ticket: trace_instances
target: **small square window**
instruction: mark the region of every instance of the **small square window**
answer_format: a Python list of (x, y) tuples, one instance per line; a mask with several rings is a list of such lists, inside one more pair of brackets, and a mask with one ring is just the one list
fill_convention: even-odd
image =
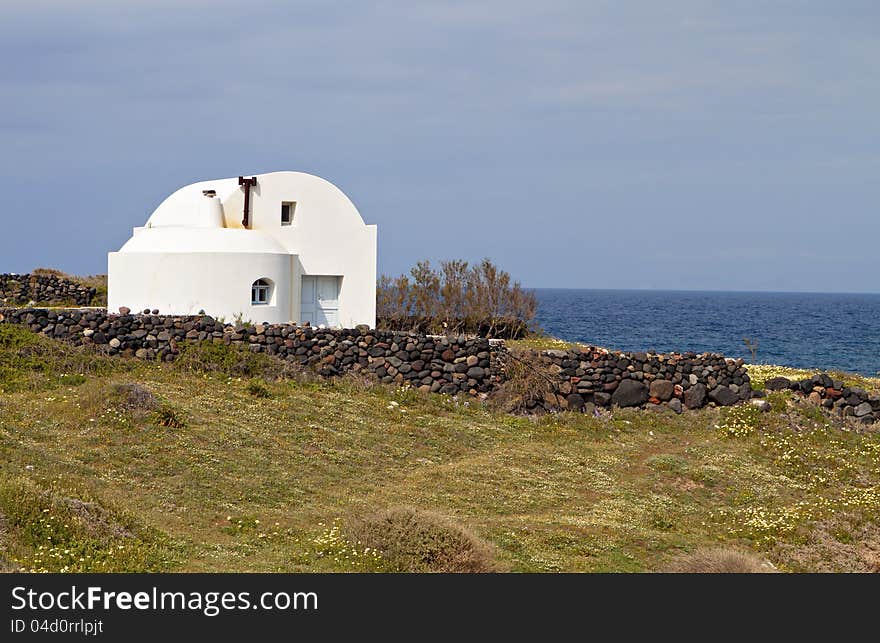
[(283, 202), (281, 206), (281, 225), (290, 225), (293, 220), (296, 203), (294, 202)]

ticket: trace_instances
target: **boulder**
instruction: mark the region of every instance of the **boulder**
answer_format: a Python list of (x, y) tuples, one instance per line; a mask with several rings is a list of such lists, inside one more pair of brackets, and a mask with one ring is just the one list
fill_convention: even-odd
[(791, 388), (792, 382), (788, 378), (782, 377), (775, 377), (768, 379), (765, 383), (765, 389), (772, 391), (782, 390), (786, 390)]
[(585, 404), (584, 398), (580, 395), (576, 393), (571, 393), (566, 398), (567, 404), (569, 409), (579, 411), (583, 409)]
[(611, 402), (612, 395), (604, 392), (595, 392), (593, 395), (593, 399), (596, 405), (603, 406), (608, 406)]
[(611, 403), (621, 407), (630, 407), (639, 406), (645, 403), (648, 399), (648, 389), (643, 383), (629, 379), (621, 381), (615, 390), (611, 398)]
[(772, 405), (768, 401), (764, 399), (757, 398), (751, 400), (750, 404), (758, 409), (762, 412), (768, 412), (772, 409)]
[(739, 396), (730, 388), (724, 385), (715, 387), (709, 394), (709, 398), (717, 404), (723, 406), (730, 406), (735, 404), (739, 400)]
[(705, 405), (707, 392), (706, 386), (701, 383), (698, 383), (693, 385), (684, 392), (684, 404), (689, 409), (696, 409)]
[(683, 411), (683, 406), (681, 401), (677, 398), (673, 398), (667, 402), (667, 406), (677, 414), (681, 414)]
[(668, 380), (658, 379), (651, 382), (649, 389), (650, 396), (656, 398), (660, 401), (669, 401), (673, 396), (675, 388), (674, 383)]
[(864, 402), (855, 407), (854, 412), (855, 417), (859, 418), (864, 417), (868, 415), (872, 412), (872, 408), (871, 404), (867, 402)]

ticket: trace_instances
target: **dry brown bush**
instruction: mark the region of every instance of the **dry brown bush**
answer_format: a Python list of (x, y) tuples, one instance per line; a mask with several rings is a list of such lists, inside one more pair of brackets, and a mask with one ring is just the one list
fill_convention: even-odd
[(460, 524), (437, 514), (408, 507), (396, 507), (375, 514), (354, 524), (347, 530), (350, 539), (361, 547), (368, 547), (380, 553), (389, 572), (410, 572), (477, 573), (497, 571), (492, 547)]
[(794, 543), (778, 543), (772, 551), (774, 558), (785, 564), (786, 568), (799, 572), (838, 573), (880, 573), (880, 525), (853, 519), (844, 512), (836, 512), (834, 517), (814, 523), (805, 539)]
[(438, 271), (427, 261), (418, 262), (408, 275), (393, 277), (382, 275), (377, 284), (377, 316), (382, 326), (394, 330), (411, 330), (420, 332), (457, 334), (472, 333), (487, 337), (520, 338), (530, 331), (537, 308), (537, 301), (533, 292), (526, 290), (486, 258), (477, 265), (471, 266), (465, 260), (442, 261)]
[(680, 556), (674, 560), (665, 571), (673, 573), (776, 573), (776, 568), (770, 563), (753, 554), (730, 549), (704, 549)]
[(528, 350), (526, 351), (512, 351), (505, 355), (506, 362), (503, 366), (505, 377), (499, 386), (490, 394), (489, 401), (494, 408), (506, 413), (527, 413), (542, 409), (541, 402), (555, 400), (558, 393), (559, 381), (549, 360), (536, 351)]
[(66, 506), (70, 513), (88, 535), (103, 540), (114, 538), (130, 538), (134, 536), (131, 530), (115, 520), (107, 509), (94, 502), (87, 502), (77, 498), (63, 497), (59, 499), (62, 504)]
[(111, 398), (118, 402), (118, 404), (126, 410), (134, 412), (139, 411), (152, 411), (159, 407), (159, 403), (155, 396), (146, 388), (136, 383), (126, 383), (124, 384), (115, 384), (111, 385)]
[(31, 274), (39, 276), (53, 276), (66, 279), (70, 279), (70, 275), (59, 270), (51, 268), (40, 267), (33, 270)]

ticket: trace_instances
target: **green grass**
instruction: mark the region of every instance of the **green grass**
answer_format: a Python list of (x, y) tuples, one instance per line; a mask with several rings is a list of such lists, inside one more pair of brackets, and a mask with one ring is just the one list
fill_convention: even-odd
[(504, 340), (504, 344), (509, 348), (513, 350), (519, 349), (524, 350), (528, 349), (541, 351), (548, 350), (570, 350), (576, 348), (584, 348), (588, 346), (587, 344), (573, 342), (569, 342), (545, 335), (535, 334), (524, 338), (515, 340)]
[[(775, 365), (759, 364), (747, 365), (753, 389), (764, 389), (764, 383), (769, 379), (775, 377), (785, 377), (791, 380), (796, 381), (808, 378), (816, 374), (820, 370), (807, 370)], [(868, 377), (857, 374), (831, 370), (826, 372), (832, 379), (842, 381), (845, 386), (859, 387), (868, 390), (880, 391), (880, 377)]]
[[(172, 571), (369, 571), (389, 568), (348, 536), (344, 526), (394, 507), (407, 506), (445, 516), (492, 546), (498, 569), (513, 571), (641, 571), (661, 569), (677, 554), (706, 547), (731, 546), (758, 552), (783, 570), (867, 570), (880, 546), (880, 438), (877, 433), (845, 431), (824, 418), (805, 413), (791, 396), (776, 394), (772, 413), (712, 409), (682, 414), (621, 410), (598, 417), (564, 414), (535, 419), (494, 413), (477, 402), (372, 384), (352, 376), (328, 383), (293, 376), (267, 377), (267, 364), (241, 363), (242, 354), (210, 353), (169, 365), (103, 357), (0, 324), (0, 560), (7, 568)], [(129, 409), (117, 393), (120, 384), (139, 384), (155, 396), (159, 410)], [(51, 528), (39, 521), (45, 515), (54, 517)]]

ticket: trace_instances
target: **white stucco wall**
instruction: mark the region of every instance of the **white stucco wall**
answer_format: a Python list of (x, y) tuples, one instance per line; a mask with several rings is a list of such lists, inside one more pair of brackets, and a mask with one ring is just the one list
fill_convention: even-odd
[[(341, 276), (338, 313), (340, 325), (350, 327), (360, 324), (375, 326), (375, 302), (377, 226), (365, 224), (353, 203), (336, 187), (320, 177), (298, 172), (277, 172), (257, 176), (257, 184), (251, 191), (248, 229), (242, 229), (244, 193), (236, 177), (196, 183), (177, 190), (155, 209), (144, 228), (136, 229), (132, 239), (117, 253), (111, 253), (108, 262), (108, 305), (111, 311), (124, 304), (133, 310), (158, 307), (162, 313), (187, 314), (203, 309), (212, 315), (230, 318), (243, 306), (250, 310), (250, 284), (257, 278), (268, 277), (276, 281), (274, 311), (250, 311), (261, 316), (252, 321), (298, 321), (300, 317), (300, 287), (302, 275)], [(296, 202), (292, 225), (281, 226), (281, 203)], [(217, 197), (208, 209), (202, 190), (215, 190)], [(215, 213), (220, 209), (223, 228), (211, 229), (219, 218)]]
[[(196, 314), (202, 309), (213, 316), (232, 323), (237, 317), (255, 322), (284, 323), (289, 321), (291, 288), (290, 279), (290, 257), (284, 254), (248, 253), (109, 253), (108, 268), (108, 309), (115, 312), (123, 305), (137, 313), (145, 309), (158, 309), (161, 314)], [(269, 278), (273, 283), (272, 301), (267, 305), (251, 305), (251, 284), (259, 278)]]

